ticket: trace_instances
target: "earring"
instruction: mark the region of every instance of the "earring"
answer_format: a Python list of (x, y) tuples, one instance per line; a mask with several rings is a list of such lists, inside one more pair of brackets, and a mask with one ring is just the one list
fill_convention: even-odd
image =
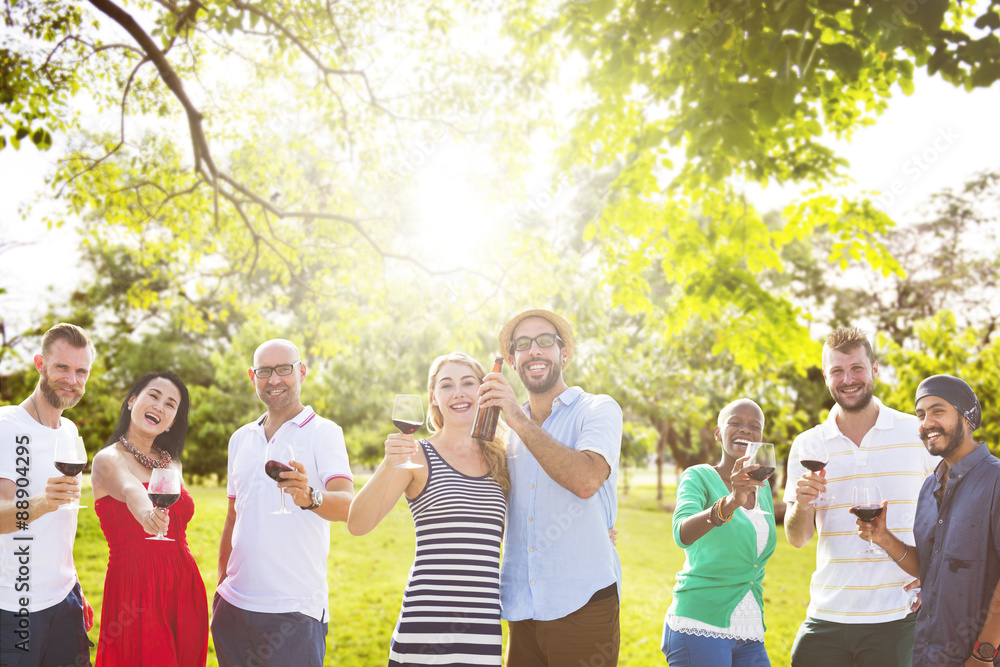
[(165, 431), (167, 432), (171, 431), (170, 430), (169, 426)]
[(132, 410), (132, 406), (130, 405), (128, 405), (127, 408), (130, 412)]

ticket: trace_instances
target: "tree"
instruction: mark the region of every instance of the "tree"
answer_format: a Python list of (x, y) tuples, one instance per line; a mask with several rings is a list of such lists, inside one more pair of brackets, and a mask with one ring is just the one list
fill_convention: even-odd
[[(553, 80), (568, 52), (580, 55), (589, 65), (583, 79), (584, 107), (576, 113), (574, 126), (561, 154), (563, 165), (621, 165), (617, 178), (604, 193), (606, 206), (587, 234), (604, 240), (606, 270), (615, 289), (615, 302), (633, 313), (652, 312), (667, 336), (682, 333), (690, 323), (731, 306), (737, 314), (769, 312), (745, 343), (733, 350), (736, 362), (754, 369), (766, 359), (789, 359), (802, 369), (810, 362), (804, 314), (789, 306), (787, 295), (766, 292), (755, 278), (763, 272), (783, 269), (781, 249), (823, 227), (834, 240), (829, 257), (834, 263), (861, 258), (885, 275), (902, 275), (899, 266), (878, 241), (892, 222), (867, 200), (856, 201), (823, 194), (823, 187), (843, 179), (845, 162), (822, 142), (825, 135), (849, 138), (857, 127), (872, 123), (886, 106), (893, 85), (910, 93), (915, 66), (967, 87), (990, 85), (1000, 77), (997, 2), (991, 2), (977, 18), (967, 3), (938, 1), (896, 5), (885, 0), (858, 2), (723, 2), (708, 4), (656, 1), (626, 3), (609, 1), (559, 4), (527, 1), (510, 6), (508, 24), (541, 87)], [(771, 230), (744, 197), (744, 183), (766, 184), (773, 180), (816, 185), (810, 197), (787, 208), (785, 225)], [(652, 267), (677, 288), (668, 301), (659, 301), (647, 275)], [(986, 34), (974, 38), (965, 28), (972, 23)]]

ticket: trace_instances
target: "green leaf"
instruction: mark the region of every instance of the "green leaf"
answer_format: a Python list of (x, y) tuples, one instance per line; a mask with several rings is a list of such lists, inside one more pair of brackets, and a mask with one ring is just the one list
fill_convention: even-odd
[(863, 62), (861, 54), (849, 45), (843, 42), (839, 42), (821, 47), (823, 53), (826, 59), (841, 76), (842, 79), (852, 81), (857, 79)]

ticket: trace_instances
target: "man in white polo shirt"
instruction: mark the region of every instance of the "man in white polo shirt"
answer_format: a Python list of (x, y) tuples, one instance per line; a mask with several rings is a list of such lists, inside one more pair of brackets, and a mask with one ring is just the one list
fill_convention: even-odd
[[(259, 346), (248, 374), (268, 412), (240, 429), (230, 438), (228, 466), (229, 509), (220, 544), (219, 581), (213, 606), (212, 633), (220, 667), (284, 665), (323, 667), (329, 616), (327, 573), (331, 521), (346, 521), (353, 494), (353, 481), (341, 427), (300, 403), (300, 389), (308, 371), (294, 344), (277, 338)], [(269, 443), (277, 441), (291, 444), (293, 459), (280, 462), (294, 469), (280, 474), (283, 481), (277, 483), (265, 473), (265, 451)], [(273, 514), (280, 506), (280, 492), (293, 502), (292, 514)]]
[[(910, 580), (890, 559), (859, 554), (866, 545), (857, 537), (856, 518), (850, 511), (854, 485), (873, 481), (895, 510), (889, 518), (893, 534), (912, 545), (912, 531), (916, 502), (924, 479), (934, 468), (938, 459), (928, 454), (919, 437), (916, 418), (884, 406), (872, 393), (879, 368), (865, 333), (852, 327), (832, 331), (824, 343), (822, 365), (827, 386), (836, 404), (825, 422), (799, 435), (792, 444), (784, 499), (788, 506), (784, 522), (786, 539), (800, 549), (818, 532), (817, 567), (810, 584), (810, 604), (792, 648), (792, 667), (910, 667), (912, 660), (915, 613), (911, 612)], [(809, 472), (800, 461), (817, 458), (815, 446), (830, 456), (824, 471)]]

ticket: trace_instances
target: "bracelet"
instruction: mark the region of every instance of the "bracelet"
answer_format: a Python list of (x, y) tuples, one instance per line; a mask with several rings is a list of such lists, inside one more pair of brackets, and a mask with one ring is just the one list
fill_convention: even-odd
[(716, 527), (723, 525), (721, 518), (717, 518), (717, 512), (719, 504), (717, 500), (710, 508), (709, 512), (708, 523)]
[(733, 517), (735, 513), (735, 508), (731, 514), (727, 517), (723, 516), (722, 511), (722, 506), (725, 498), (718, 500), (719, 505), (719, 509), (718, 511), (720, 519), (725, 523), (729, 522)]
[(904, 543), (904, 554), (898, 559), (892, 559), (894, 563), (898, 563), (902, 561), (906, 556), (908, 553), (908, 545)]

